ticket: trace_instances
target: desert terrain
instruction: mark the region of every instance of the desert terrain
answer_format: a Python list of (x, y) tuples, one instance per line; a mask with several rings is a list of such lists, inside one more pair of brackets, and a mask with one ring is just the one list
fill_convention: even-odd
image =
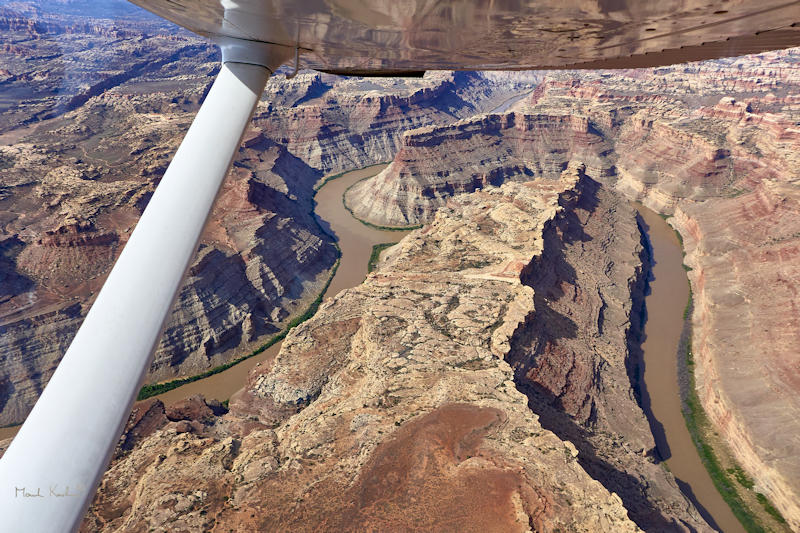
[[(651, 412), (643, 399), (640, 352), (646, 333), (648, 283), (653, 269), (645, 224), (629, 201), (637, 201), (662, 215), (681, 236), (691, 295), (681, 347), (675, 358), (684, 408), (744, 500), (760, 530), (800, 530), (800, 326), (797, 322), (800, 241), (797, 156), (800, 145), (800, 51), (787, 51), (649, 69), (520, 73), (431, 72), (420, 78), (364, 79), (303, 72), (291, 80), (281, 71), (270, 80), (230, 172), (148, 373), (146, 385), (194, 376), (254, 352), (299, 317), (327, 286), (343, 252), (315, 209), (315, 193), (328, 177), (383, 162), (387, 168), (347, 189), (342, 199), (355, 217), (376, 226), (420, 226), (387, 250), (364, 283), (327, 296), (315, 315), (291, 330), (271, 360), (255, 366), (227, 402), (196, 396), (177, 402), (150, 399), (137, 403), (82, 529), (86, 531), (310, 530), (641, 531), (711, 531), (715, 524), (663, 461)], [(49, 379), (141, 213), (218, 70), (219, 55), (207, 42), (132, 10), (91, 18), (20, 2), (0, 6), (0, 118), (0, 426), (21, 424)]]
[(507, 113), (477, 115), (446, 126), (429, 126), (405, 132), (400, 150), (386, 171), (350, 190), (346, 201), (356, 216), (375, 224), (415, 224), (428, 221), (452, 196), (511, 181), (522, 182), (541, 177), (554, 178), (571, 162), (583, 162), (588, 176), (666, 216), (683, 238), (692, 292), (690, 356), (696, 382), (692, 384), (715, 432), (743, 468), (762, 493), (770, 497), (795, 529), (799, 527), (800, 464), (794, 451), (800, 443), (797, 385), (800, 339), (795, 321), (798, 235), (796, 226), (798, 170), (797, 54), (796, 50), (654, 69), (587, 73), (549, 73), (532, 94), (514, 104)]
[[(213, 46), (187, 33), (146, 19), (129, 22), (121, 32), (102, 19), (88, 25), (85, 18), (21, 12), (2, 7), (0, 25), (10, 44), (3, 56), (2, 109), (5, 145), (0, 148), (0, 215), (3, 287), (0, 303), (0, 426), (23, 421), (57, 364), (159, 180), (218, 69), (219, 56)], [(403, 130), (479, 112), (505, 100), (521, 82), (496, 83), (480, 74), (435, 74), (424, 79), (364, 81), (306, 72), (289, 81), (279, 74), (270, 83), (202, 239), (201, 248), (170, 317), (146, 381), (150, 383), (199, 374), (252, 352), (308, 306), (325, 284), (338, 255), (332, 239), (322, 231), (312, 216), (314, 187), (321, 176), (390, 160)]]

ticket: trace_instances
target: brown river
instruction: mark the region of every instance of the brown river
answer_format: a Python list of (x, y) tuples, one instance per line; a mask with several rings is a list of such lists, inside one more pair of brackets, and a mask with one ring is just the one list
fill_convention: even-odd
[(706, 520), (725, 533), (736, 533), (745, 531), (715, 487), (697, 452), (682, 415), (676, 356), (683, 326), (683, 313), (689, 297), (687, 276), (683, 266), (683, 255), (680, 243), (673, 229), (655, 212), (640, 205), (635, 205), (648, 227), (648, 236), (651, 243), (654, 263), (650, 283), (650, 292), (646, 297), (647, 320), (645, 326), (646, 339), (642, 346), (644, 357), (644, 388), (648, 397), (652, 415), (663, 428), (663, 432), (654, 430), (658, 450), (677, 479), (682, 490), (696, 505)]
[[(345, 190), (351, 185), (364, 178), (373, 176), (385, 168), (387, 164), (381, 164), (345, 173), (339, 177), (328, 181), (320, 188), (315, 197), (317, 204), (315, 211), (325, 229), (336, 236), (342, 255), (339, 266), (324, 296), (326, 300), (342, 290), (359, 285), (366, 278), (368, 261), (374, 244), (399, 241), (408, 231), (386, 231), (373, 229), (354, 219), (344, 207), (342, 198)], [(243, 387), (251, 370), (261, 364), (271, 364), (280, 349), (280, 341), (258, 355), (248, 359), (224, 371), (204, 379), (193, 382), (154, 397), (168, 404), (199, 394), (211, 399), (226, 400)], [(0, 440), (14, 436), (18, 430), (19, 426), (0, 428)]]
[[(315, 211), (326, 231), (335, 235), (342, 253), (339, 266), (324, 296), (325, 300), (336, 295), (342, 290), (359, 285), (367, 276), (367, 265), (374, 244), (399, 241), (408, 231), (382, 231), (373, 229), (354, 219), (344, 207), (342, 197), (346, 189), (357, 181), (376, 174), (385, 168), (387, 164), (381, 164), (345, 173), (340, 177), (330, 180), (320, 188), (315, 197), (317, 204)], [(260, 364), (271, 364), (280, 349), (280, 341), (260, 354), (244, 361), (223, 372), (164, 393), (155, 397), (167, 404), (185, 399), (196, 394), (202, 394), (206, 397), (223, 401), (228, 399), (245, 385), (246, 379), (251, 370)]]
[[(683, 323), (683, 312), (688, 299), (687, 277), (682, 265), (682, 250), (673, 229), (652, 210), (636, 205), (647, 226), (654, 257), (653, 278), (650, 282), (650, 293), (646, 296), (647, 320), (645, 327), (646, 339), (642, 347), (644, 354), (644, 386), (651, 413), (664, 432), (656, 431), (656, 445), (684, 491), (698, 506), (706, 519), (726, 533), (743, 532), (744, 530), (716, 490), (695, 449), (681, 413), (676, 357)], [(366, 276), (368, 260), (374, 244), (399, 241), (408, 231), (379, 230), (369, 227), (354, 219), (344, 207), (342, 199), (345, 190), (357, 181), (376, 174), (387, 166), (383, 164), (348, 172), (323, 184), (316, 196), (317, 206), (315, 210), (325, 229), (336, 236), (342, 255), (339, 267), (324, 296), (326, 300), (344, 289), (360, 284)], [(183, 386), (155, 397), (168, 404), (198, 394), (224, 401), (244, 386), (248, 373), (259, 364), (271, 364), (280, 349), (281, 343), (277, 343), (265, 351), (223, 372)], [(0, 440), (15, 435), (18, 427), (0, 428)]]

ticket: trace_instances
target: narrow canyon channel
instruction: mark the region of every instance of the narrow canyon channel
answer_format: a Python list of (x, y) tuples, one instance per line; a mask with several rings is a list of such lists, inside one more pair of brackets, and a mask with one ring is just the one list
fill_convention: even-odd
[(653, 267), (649, 293), (645, 300), (647, 315), (645, 326), (646, 338), (642, 346), (644, 360), (643, 389), (645, 408), (660, 428), (654, 431), (657, 448), (678, 481), (683, 492), (694, 501), (706, 519), (725, 533), (736, 533), (745, 531), (715, 487), (698, 454), (682, 415), (676, 356), (684, 321), (683, 314), (689, 297), (688, 280), (684, 269), (682, 248), (675, 232), (657, 213), (643, 206), (634, 204), (647, 226), (647, 233), (651, 247)]

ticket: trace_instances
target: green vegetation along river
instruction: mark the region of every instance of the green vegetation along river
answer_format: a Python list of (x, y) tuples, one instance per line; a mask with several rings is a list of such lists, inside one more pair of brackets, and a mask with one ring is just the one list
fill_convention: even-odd
[[(348, 172), (337, 177), (327, 180), (317, 192), (315, 199), (317, 204), (315, 211), (326, 231), (335, 234), (341, 253), (339, 265), (322, 298), (327, 299), (336, 295), (342, 290), (359, 285), (367, 274), (367, 266), (373, 245), (402, 238), (405, 232), (375, 230), (364, 225), (353, 218), (345, 208), (342, 199), (343, 192), (356, 181), (375, 175), (388, 165), (382, 164)], [(277, 342), (263, 352), (224, 371), (204, 379), (193, 382), (159, 395), (154, 396), (167, 404), (184, 399), (196, 394), (202, 394), (207, 398), (223, 401), (228, 399), (236, 392), (244, 386), (249, 372), (258, 364), (270, 364), (278, 353), (282, 342)]]
[(707, 520), (710, 516), (717, 527), (726, 533), (737, 533), (745, 531), (717, 490), (699, 456), (688, 430), (682, 413), (677, 361), (680, 339), (684, 323), (684, 313), (689, 297), (688, 279), (683, 264), (683, 250), (675, 232), (656, 212), (639, 205), (635, 205), (647, 227), (647, 233), (651, 247), (653, 265), (650, 292), (646, 297), (647, 320), (645, 326), (645, 340), (642, 346), (644, 361), (644, 386), (645, 408), (663, 429), (654, 431), (658, 450), (684, 492), (692, 495)]
[[(332, 179), (328, 179), (318, 191), (315, 198), (317, 205), (315, 211), (326, 231), (335, 235), (342, 254), (338, 268), (324, 294), (323, 299), (330, 298), (344, 289), (358, 285), (364, 280), (373, 246), (380, 243), (399, 241), (408, 231), (387, 231), (372, 229), (353, 218), (344, 206), (342, 197), (345, 190), (357, 181), (376, 174), (385, 168), (386, 163), (344, 173)], [(271, 364), (280, 349), (281, 342), (276, 342), (264, 351), (225, 370), (154, 396), (167, 404), (182, 400), (197, 394), (202, 394), (207, 398), (225, 401), (244, 386), (248, 375), (252, 369), (261, 364)], [(0, 440), (14, 436), (20, 426), (0, 428)]]

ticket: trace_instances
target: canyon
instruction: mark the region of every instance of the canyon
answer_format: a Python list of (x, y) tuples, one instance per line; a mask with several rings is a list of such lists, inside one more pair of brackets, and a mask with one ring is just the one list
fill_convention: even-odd
[[(292, 329), (274, 359), (258, 364), (228, 403), (198, 396), (174, 403), (152, 399), (137, 403), (82, 528), (86, 530), (202, 530), (437, 529), (441, 530), (710, 531), (709, 525), (660, 458), (637, 375), (650, 260), (640, 218), (626, 200), (636, 200), (667, 217), (683, 238), (693, 297), (689, 322), (695, 391), (721, 444), (751, 478), (751, 492), (766, 495), (789, 523), (769, 522), (776, 530), (800, 528), (798, 441), (798, 222), (798, 51), (791, 51), (639, 70), (500, 74), (438, 71), (417, 79), (347, 78), (312, 72), (273, 76), (253, 117), (147, 376), (147, 384), (200, 373), (250, 353), (280, 331), (321, 292), (340, 256), (335, 242), (314, 217), (314, 188), (334, 174), (388, 161), (386, 170), (349, 188), (343, 199), (356, 217), (378, 226), (424, 225), (390, 249), (362, 285), (331, 295), (310, 320)], [(201, 39), (134, 15), (123, 30), (103, 19), (87, 21), (13, 6), (0, 8), (0, 28), (9, 38), (0, 67), (0, 113), (8, 127), (0, 134), (0, 425), (21, 423), (49, 378), (157, 183), (219, 67), (216, 52)]]
[[(151, 195), (219, 66), (217, 51), (201, 39), (147, 17), (128, 20), (123, 32), (107, 20), (46, 13), (47, 5), (34, 13), (1, 8), (0, 25), (12, 46), (3, 57), (1, 84), (5, 104), (0, 109), (6, 131), (0, 134), (0, 219), (0, 426), (21, 423), (49, 379)], [(323, 175), (391, 159), (403, 129), (444, 121), (494, 107), (535, 75), (526, 75), (499, 82), (475, 73), (440, 73), (420, 79), (369, 81), (303, 72), (291, 81), (281, 74), (271, 79), (202, 239), (201, 246), (167, 324), (145, 382), (154, 383), (205, 372), (254, 351), (307, 307), (326, 283), (338, 254), (332, 239), (319, 228), (312, 214), (314, 186)]]
[[(711, 531), (681, 493), (671, 475), (652, 461), (653, 440), (627, 377), (627, 327), (632, 317), (631, 292), (643, 290), (641, 236), (633, 209), (574, 167), (557, 180), (538, 180), (464, 196), (438, 212), (433, 222), (393, 246), (364, 284), (341, 292), (323, 304), (316, 315), (290, 332), (273, 364), (254, 368), (244, 389), (231, 398), (228, 412), (220, 416), (198, 396), (167, 408), (155, 399), (139, 405), (83, 527), (86, 531), (154, 528), (174, 531), (219, 528), (267, 530), (416, 529), (510, 531), (543, 530), (644, 530)], [(523, 368), (532, 342), (556, 343), (560, 338), (576, 349), (595, 351), (594, 359), (576, 361), (563, 402), (597, 406), (583, 413), (569, 406), (560, 424), (548, 414), (549, 403), (522, 389), (558, 381)], [(553, 272), (586, 271), (598, 259), (608, 266), (596, 279), (600, 292), (590, 291), (570, 309), (546, 305), (561, 288), (568, 294), (567, 281), (553, 280)], [(574, 433), (592, 411), (594, 440), (583, 441)], [(597, 333), (578, 331), (591, 322), (615, 332), (596, 347)], [(541, 332), (541, 320), (554, 324), (572, 324), (572, 332)], [(564, 255), (547, 253), (565, 247)]]
[(751, 480), (741, 482), (770, 497), (792, 528), (800, 528), (798, 440), (797, 399), (798, 337), (794, 321), (796, 305), (797, 201), (798, 108), (794, 88), (798, 84), (797, 52), (793, 50), (756, 56), (645, 70), (583, 73), (549, 73), (531, 95), (514, 104), (507, 113), (478, 115), (443, 126), (428, 126), (407, 131), (396, 157), (385, 171), (348, 191), (347, 204), (355, 215), (371, 224), (401, 225), (427, 222), (456, 195), (511, 181), (522, 182), (541, 177), (552, 179), (572, 162), (583, 162), (588, 175), (612, 189), (667, 216), (684, 239), (694, 302), (691, 318), (691, 353), (698, 395), (714, 429)]

